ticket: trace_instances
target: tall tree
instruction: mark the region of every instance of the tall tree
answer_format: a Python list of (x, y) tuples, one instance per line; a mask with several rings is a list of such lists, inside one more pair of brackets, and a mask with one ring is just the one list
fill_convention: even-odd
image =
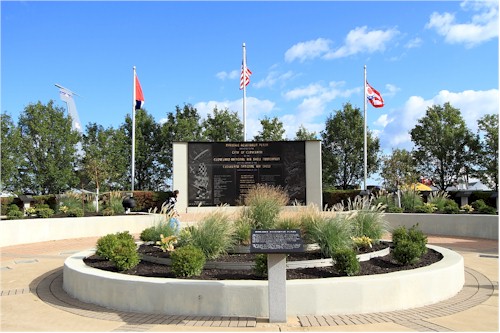
[(266, 116), (265, 118), (260, 121), (262, 126), (262, 130), (254, 137), (254, 141), (281, 141), (285, 140), (284, 138), (285, 130), (282, 122), (276, 117), (270, 118)]
[[(134, 190), (160, 190), (165, 189), (166, 184), (165, 173), (166, 166), (161, 162), (160, 157), (163, 144), (163, 139), (160, 125), (156, 123), (153, 117), (144, 109), (136, 110), (135, 147), (135, 173)], [(132, 118), (127, 114), (125, 124), (121, 126), (126, 135), (130, 147), (131, 147), (132, 129)]]
[[(338, 110), (327, 118), (325, 128), (321, 133), (323, 141), (322, 148), (323, 174), (323, 184), (327, 186), (335, 186), (346, 190), (350, 187), (359, 185), (364, 178), (364, 120), (361, 112), (359, 108), (354, 108), (350, 103), (346, 103), (342, 110)], [(367, 130), (367, 170), (368, 176), (376, 171), (379, 165), (379, 158), (380, 146), (379, 139), (373, 136), (372, 132)]]
[(209, 113), (206, 119), (202, 121), (203, 135), (206, 140), (212, 142), (239, 141), (243, 141), (243, 125), (239, 117), (237, 112), (230, 112), (227, 108), (223, 110), (218, 110), (216, 106), (213, 110), (213, 118)]
[(307, 140), (317, 140), (317, 133), (308, 131), (304, 126), (305, 125), (300, 125), (299, 129), (297, 130), (295, 140), (300, 140), (298, 141)]
[(86, 132), (83, 136), (82, 145), (85, 154), (82, 163), (86, 178), (90, 181), (90, 185), (103, 191), (129, 189), (127, 173), (130, 165), (130, 146), (128, 146), (124, 131), (120, 129), (116, 130), (110, 127), (105, 130), (102, 125), (91, 123), (86, 126)]
[(478, 126), (481, 137), (482, 135), (480, 157), (478, 162), (479, 166), (478, 175), (482, 182), (486, 184), (498, 191), (498, 183), (499, 161), (498, 157), (499, 151), (499, 118), (498, 114), (490, 114), (484, 116), (478, 120)]
[(423, 118), (419, 119), (417, 124), (410, 132), (412, 140), (415, 145), (415, 150), (414, 155), (416, 158), (418, 168), (421, 174), (433, 179), (437, 187), (442, 190), (457, 183), (460, 177), (467, 176), (471, 170), (474, 159), (474, 147), (478, 147), (476, 137), (467, 127), (462, 117), (459, 109), (455, 108), (448, 102), (442, 106), (436, 105), (427, 108), (426, 114)]
[(161, 125), (162, 143), (160, 161), (165, 167), (164, 179), (166, 181), (172, 177), (172, 146), (173, 142), (192, 141), (204, 141), (202, 132), (202, 128), (200, 124), (200, 117), (196, 108), (189, 104), (185, 104), (183, 108), (176, 106), (175, 111), (167, 114), (167, 121)]
[(1, 145), (1, 165), (0, 170), (1, 174), (0, 185), (0, 191), (5, 191), (17, 192), (19, 189), (19, 172), (18, 168), (21, 161), (21, 155), (19, 150), (21, 146), (20, 142), (21, 138), (19, 129), (13, 121), (10, 115), (3, 113), (0, 120), (1, 126)]
[(416, 164), (411, 152), (404, 149), (396, 149), (398, 148), (392, 150), (392, 154), (382, 157), (382, 168), (380, 174), (384, 181), (384, 187), (390, 189), (396, 189), (402, 185), (407, 185), (417, 181), (419, 175), (416, 168)]
[(51, 194), (59, 193), (77, 185), (77, 179), (75, 169), (78, 159), (76, 146), (80, 136), (78, 132), (71, 129), (71, 116), (64, 116), (64, 109), (55, 106), (52, 100), (45, 105), (40, 102), (36, 104), (29, 104), (21, 115), (19, 121), (19, 127), (21, 135), (21, 144), (19, 148), (22, 157), (20, 177), (23, 191), (27, 191), (37, 194)]

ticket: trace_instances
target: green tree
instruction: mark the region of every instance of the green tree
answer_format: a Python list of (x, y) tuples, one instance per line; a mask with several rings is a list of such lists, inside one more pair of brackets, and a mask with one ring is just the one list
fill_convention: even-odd
[(18, 168), (21, 160), (21, 155), (19, 149), (21, 146), (21, 138), (19, 129), (13, 121), (10, 115), (3, 113), (0, 120), (1, 126), (1, 168), (0, 191), (5, 191), (3, 190), (14, 192), (20, 189), (19, 184), (19, 177), (18, 179), (19, 172)]
[(281, 141), (285, 140), (284, 138), (285, 130), (282, 122), (276, 117), (270, 118), (266, 116), (265, 118), (260, 121), (262, 126), (262, 130), (254, 137), (254, 141)]
[(481, 151), (478, 163), (479, 165), (478, 175), (482, 182), (488, 185), (498, 191), (498, 175), (499, 169), (498, 165), (499, 143), (499, 118), (498, 114), (490, 114), (484, 116), (478, 120), (478, 126), (480, 134), (482, 134)]
[[(160, 125), (156, 123), (153, 117), (144, 109), (136, 110), (135, 121), (135, 173), (134, 190), (162, 190), (166, 189), (166, 165), (161, 161), (163, 142), (163, 138)], [(121, 125), (126, 135), (131, 153), (132, 125), (132, 120), (130, 115), (126, 115), (125, 125)]]
[[(323, 142), (322, 146), (323, 176), (323, 184), (327, 186), (335, 186), (344, 189), (357, 185), (364, 180), (364, 120), (361, 112), (359, 108), (354, 108), (350, 103), (346, 103), (342, 110), (338, 110), (327, 118), (325, 126), (325, 130), (321, 132)], [(372, 132), (367, 129), (367, 176), (375, 172), (379, 166), (379, 158), (380, 146), (379, 139), (373, 136)]]
[(171, 178), (172, 174), (172, 146), (173, 142), (204, 141), (202, 132), (202, 128), (200, 124), (200, 117), (196, 108), (189, 104), (185, 104), (183, 108), (176, 106), (174, 113), (167, 113), (167, 121), (161, 125), (162, 146), (161, 151), (160, 161), (165, 167), (164, 179), (166, 180)]
[(20, 177), (23, 191), (27, 191), (37, 194), (52, 194), (59, 193), (77, 185), (78, 180), (75, 171), (78, 160), (76, 145), (79, 141), (79, 133), (71, 129), (71, 116), (64, 116), (64, 109), (55, 106), (51, 99), (46, 106), (39, 102), (35, 104), (29, 104), (21, 115), (19, 121), (19, 127), (21, 135), (21, 144), (19, 148), (22, 157)]
[[(123, 130), (120, 129), (116, 130), (110, 127), (106, 129), (101, 125), (95, 123), (87, 124), (86, 132), (83, 136), (82, 143), (82, 147), (85, 154), (82, 162), (84, 175), (90, 184), (85, 185), (94, 187), (102, 191), (121, 190), (129, 188), (128, 183), (127, 173), (130, 163), (131, 148), (127, 144), (127, 139)], [(82, 180), (81, 183), (88, 183)]]
[(298, 130), (297, 129), (295, 140), (301, 141), (304, 140), (317, 140), (317, 133), (315, 132), (310, 132), (302, 125), (301, 124)]
[(466, 176), (470, 173), (475, 159), (474, 147), (477, 147), (477, 139), (467, 127), (462, 117), (459, 109), (455, 108), (448, 102), (442, 106), (438, 105), (434, 105), (428, 108), (424, 117), (418, 120), (417, 124), (410, 132), (412, 140), (415, 146), (415, 150), (414, 155), (416, 159), (418, 169), (421, 174), (433, 179), (435, 184), (440, 190), (444, 190), (448, 187), (456, 183), (460, 177)]
[(419, 175), (416, 168), (416, 164), (411, 152), (404, 149), (393, 149), (391, 154), (387, 155), (382, 158), (382, 166), (380, 174), (384, 181), (384, 188), (397, 189), (399, 185), (410, 184), (414, 182), (418, 179)]
[(243, 125), (236, 112), (230, 112), (228, 109), (218, 110), (216, 106), (213, 110), (213, 118), (209, 113), (206, 119), (202, 121), (203, 135), (206, 140), (212, 142), (239, 141), (243, 141)]

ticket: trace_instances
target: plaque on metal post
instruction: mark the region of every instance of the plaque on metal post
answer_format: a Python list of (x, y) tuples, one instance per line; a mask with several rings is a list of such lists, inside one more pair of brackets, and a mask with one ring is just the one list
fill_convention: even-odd
[(267, 230), (251, 230), (251, 238), (250, 253), (291, 253), (304, 252), (303, 243), (299, 229), (286, 229), (282, 230), (278, 229), (271, 229)]

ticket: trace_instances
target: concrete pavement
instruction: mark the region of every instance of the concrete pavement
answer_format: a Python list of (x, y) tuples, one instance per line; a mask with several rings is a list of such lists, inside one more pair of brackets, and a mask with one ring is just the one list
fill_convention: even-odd
[(97, 331), (101, 332), (116, 331), (152, 332), (159, 331), (350, 331), (489, 331), (499, 332), (498, 313), (498, 242), (484, 239), (428, 236), (429, 244), (437, 245), (457, 251), (464, 257), (466, 278), (464, 287), (460, 293), (448, 300), (424, 307), (400, 311), (352, 315), (310, 316), (291, 316), (286, 323), (277, 324), (268, 322), (267, 318), (213, 317), (197, 317), (162, 315), (119, 312), (94, 305), (81, 302), (68, 296), (62, 289), (62, 268), (65, 258), (72, 254), (95, 247), (97, 237), (72, 239), (12, 246), (0, 248), (1, 253), (0, 262), (1, 286), (0, 307), (2, 331)]

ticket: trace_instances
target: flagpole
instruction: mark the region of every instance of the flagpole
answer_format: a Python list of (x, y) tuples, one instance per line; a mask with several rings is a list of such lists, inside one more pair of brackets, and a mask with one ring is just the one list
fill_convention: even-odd
[(132, 154), (131, 161), (131, 189), (132, 193), (134, 191), (135, 169), (135, 115), (136, 93), (136, 68), (137, 67), (133, 66), (133, 93), (132, 114)]
[(247, 72), (246, 74), (246, 47), (244, 42), (242, 46), (243, 50), (243, 67), (242, 71), (243, 79), (243, 137), (243, 141), (246, 141), (246, 84), (245, 84)]
[(366, 82), (367, 78), (366, 71), (366, 65), (364, 65), (364, 80), (363, 85), (364, 89), (364, 183), (363, 190), (366, 191), (367, 189), (367, 105), (366, 86)]

